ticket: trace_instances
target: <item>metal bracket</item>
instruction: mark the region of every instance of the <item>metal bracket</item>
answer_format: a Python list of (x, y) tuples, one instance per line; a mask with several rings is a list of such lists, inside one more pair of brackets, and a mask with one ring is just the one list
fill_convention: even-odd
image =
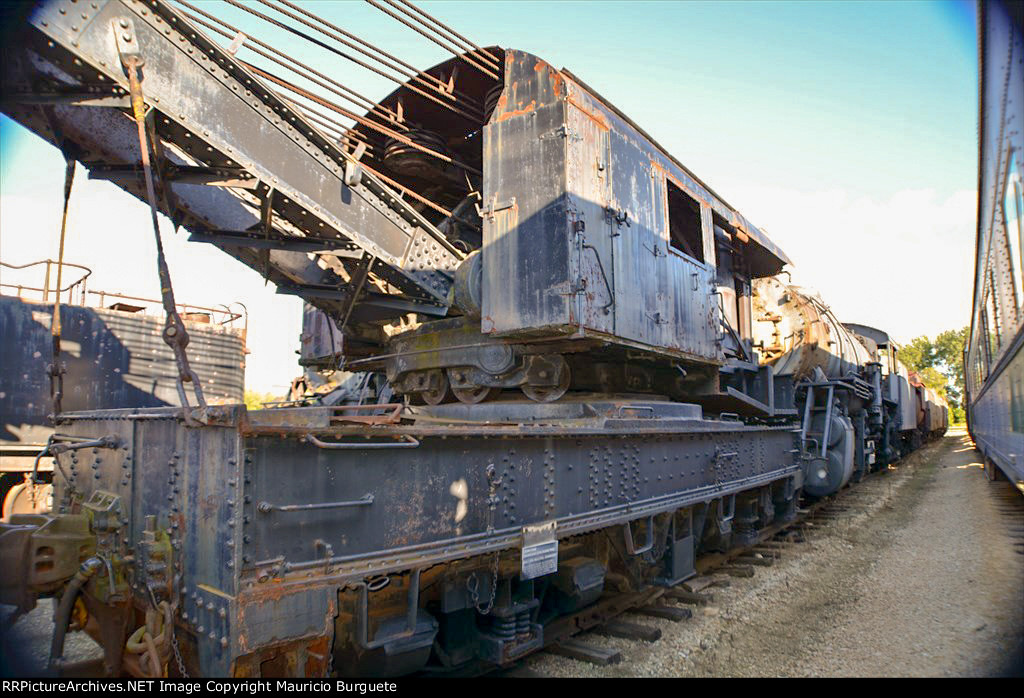
[(481, 218), (493, 218), (494, 214), (500, 211), (511, 208), (516, 207), (516, 198), (514, 197), (502, 202), (498, 202), (495, 196), (492, 200), (489, 200), (485, 206), (481, 207), (477, 205), (477, 211)]
[(363, 169), (358, 163), (353, 160), (347, 160), (345, 164), (344, 177), (345, 184), (350, 187), (358, 186), (362, 182)]
[[(609, 205), (605, 208), (605, 212), (609, 220), (616, 223), (619, 228), (623, 225), (627, 227), (631, 227), (630, 214), (628, 210)], [(618, 235), (620, 233), (613, 233), (613, 237)]]
[(653, 245), (653, 247), (648, 245), (647, 243), (643, 243), (644, 248), (653, 254), (654, 257), (667, 257), (667, 252), (661, 250), (660, 246), (656, 244)]
[(580, 141), (582, 139), (577, 132), (569, 128), (563, 124), (553, 131), (547, 132), (539, 136), (539, 140), (546, 140), (558, 138), (569, 138), (574, 141)]
[(633, 411), (645, 411), (649, 413), (647, 418), (655, 419), (655, 410), (653, 406), (645, 405), (620, 405), (616, 411), (615, 417), (621, 419), (627, 418), (624, 412), (628, 410)]
[(135, 65), (140, 68), (144, 63), (136, 37), (133, 20), (126, 17), (122, 17), (112, 21), (112, 25), (118, 52), (122, 63), (126, 68), (131, 69), (129, 59), (135, 59)]
[(368, 640), (369, 611), (368, 593), (369, 589), (367, 583), (359, 583), (360, 592), (356, 612), (356, 642), (362, 648), (368, 650), (376, 649), (396, 640), (410, 637), (415, 633), (418, 617), (419, 584), (421, 569), (414, 569), (410, 573), (407, 601), (407, 607), (406, 628), (389, 636), (375, 638), (372, 642)]
[(626, 522), (623, 527), (625, 545), (627, 553), (631, 555), (639, 555), (647, 552), (653, 549), (654, 543), (654, 515), (650, 515), (647, 520), (647, 540), (643, 547), (636, 549), (632, 533), (631, 522)]

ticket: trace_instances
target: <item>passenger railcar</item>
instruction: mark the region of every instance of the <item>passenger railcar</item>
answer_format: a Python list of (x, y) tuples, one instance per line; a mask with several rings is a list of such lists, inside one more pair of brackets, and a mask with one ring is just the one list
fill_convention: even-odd
[(1024, 41), (1022, 37), (1022, 8), (1019, 3), (979, 2), (979, 165), (975, 279), (970, 333), (965, 355), (967, 423), (973, 440), (985, 459), (986, 470), (991, 476), (1002, 475), (1024, 489), (1024, 285), (1024, 128)]

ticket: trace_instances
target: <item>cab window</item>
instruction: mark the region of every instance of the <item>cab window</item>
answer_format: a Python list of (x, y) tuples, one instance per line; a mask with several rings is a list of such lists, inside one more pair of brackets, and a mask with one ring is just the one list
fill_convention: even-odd
[(670, 180), (666, 179), (668, 208), (669, 230), (669, 244), (672, 249), (702, 263), (705, 262), (703, 248), (702, 223), (700, 204)]

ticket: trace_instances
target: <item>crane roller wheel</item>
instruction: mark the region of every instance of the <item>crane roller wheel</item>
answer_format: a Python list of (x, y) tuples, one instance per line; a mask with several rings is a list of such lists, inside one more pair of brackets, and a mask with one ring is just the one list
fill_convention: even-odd
[(451, 389), (457, 399), (466, 404), (478, 404), (488, 399), (497, 392), (497, 389), (485, 386), (474, 386), (470, 387), (457, 388), (453, 387)]
[(434, 406), (441, 404), (449, 399), (451, 395), (450, 383), (446, 374), (442, 371), (436, 371), (436, 378), (432, 376), (431, 383), (435, 386), (431, 389), (421, 391), (420, 395), (425, 403), (429, 405)]
[(568, 389), (571, 383), (571, 373), (568, 365), (563, 362), (559, 375), (559, 380), (557, 384), (553, 386), (535, 386), (524, 383), (521, 387), (522, 392), (530, 399), (536, 402), (545, 403), (556, 401), (564, 395)]

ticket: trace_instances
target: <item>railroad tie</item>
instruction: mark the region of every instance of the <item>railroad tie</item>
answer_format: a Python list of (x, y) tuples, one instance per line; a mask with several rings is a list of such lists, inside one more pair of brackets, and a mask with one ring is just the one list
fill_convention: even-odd
[(771, 566), (775, 563), (773, 558), (763, 557), (759, 555), (751, 555), (747, 556), (740, 556), (733, 559), (738, 564), (743, 564), (761, 566)]
[(682, 587), (688, 591), (695, 593), (699, 592), (707, 588), (715, 585), (716, 581), (714, 576), (703, 576), (690, 579), (682, 583)]
[(700, 594), (679, 588), (670, 588), (665, 591), (664, 596), (675, 601), (692, 605), (704, 606), (714, 601), (714, 595), (709, 593)]
[(747, 578), (755, 576), (754, 575), (753, 565), (732, 565), (720, 568), (725, 573), (735, 577), (743, 577)]
[(560, 656), (601, 666), (605, 666), (621, 662), (621, 652), (589, 645), (574, 639), (568, 639), (559, 643), (546, 647), (545, 651)]
[(678, 622), (692, 618), (693, 613), (691, 609), (687, 608), (680, 608), (664, 605), (652, 605), (654, 604), (633, 609), (636, 613), (647, 616)]
[(654, 642), (661, 638), (663, 632), (658, 628), (616, 619), (612, 620), (596, 628), (591, 632), (604, 636), (649, 642)]

